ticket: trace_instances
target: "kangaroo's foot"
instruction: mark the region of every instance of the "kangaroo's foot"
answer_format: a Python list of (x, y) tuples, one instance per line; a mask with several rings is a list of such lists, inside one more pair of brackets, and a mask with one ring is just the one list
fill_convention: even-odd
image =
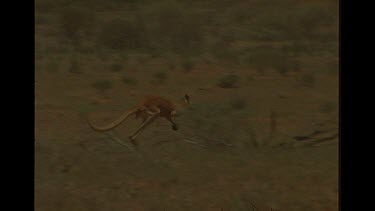
[(138, 146), (138, 144), (135, 139), (135, 138), (132, 137), (134, 136), (129, 136), (129, 139), (132, 144), (136, 147)]

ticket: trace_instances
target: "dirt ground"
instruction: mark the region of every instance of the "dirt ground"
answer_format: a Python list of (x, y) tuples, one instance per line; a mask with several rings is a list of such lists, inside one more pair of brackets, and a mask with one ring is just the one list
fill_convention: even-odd
[[(38, 0), (36, 4), (35, 45), (35, 211), (217, 211), (279, 210), (292, 211), (338, 211), (339, 151), (338, 136), (338, 1), (301, 1), (297, 0), (243, 1), (212, 0), (202, 1), (169, 0), (165, 1), (109, 1), (91, 0), (69, 1)], [(143, 97), (150, 94), (161, 95), (176, 101), (182, 101), (185, 93), (191, 97), (191, 103), (185, 109), (177, 111), (180, 115), (175, 120), (179, 127), (178, 131), (172, 130), (169, 122), (160, 118), (138, 136), (139, 150), (127, 148), (112, 139), (131, 146), (127, 137), (139, 126), (141, 120), (129, 119), (109, 133), (99, 133), (92, 130), (86, 122), (87, 117), (98, 126), (108, 124)]]
[[(97, 92), (89, 83), (99, 78), (106, 78), (117, 81), (122, 73), (114, 73), (100, 74), (94, 71), (78, 74), (37, 70), (36, 75), (36, 142), (35, 147), (36, 163), (35, 170), (36, 210), (249, 210), (253, 205), (258, 208), (271, 207), (278, 210), (338, 210), (338, 138), (313, 146), (298, 143), (287, 136), (310, 134), (317, 126), (313, 125), (332, 117), (337, 118), (337, 114), (322, 112), (321, 103), (332, 102), (337, 106), (338, 92), (338, 80), (336, 75), (323, 75), (318, 77), (313, 88), (300, 87), (296, 85), (296, 76), (280, 76), (276, 74), (265, 76), (254, 73), (251, 80), (234, 89), (224, 89), (216, 86), (213, 82), (224, 71), (217, 67), (204, 67), (193, 70), (190, 74), (171, 72), (168, 81), (164, 84), (152, 83), (152, 77), (139, 71), (134, 73), (140, 80), (137, 85), (129, 86), (117, 82), (111, 90), (105, 93)], [(236, 96), (247, 100), (247, 108), (239, 111), (237, 116), (218, 112), (204, 123), (212, 125), (216, 122), (215, 116), (220, 120), (217, 126), (237, 131), (225, 139), (236, 147), (218, 146), (202, 147), (181, 141), (182, 138), (190, 139), (189, 135), (182, 136), (171, 129), (169, 124), (164, 120), (157, 121), (138, 137), (140, 152), (133, 152), (114, 142), (104, 135), (91, 130), (86, 123), (85, 117), (90, 113), (92, 120), (97, 124), (104, 124), (109, 122), (143, 96), (151, 93), (160, 94), (178, 100), (187, 92), (191, 97), (191, 107), (224, 103)], [(268, 130), (270, 109), (278, 112), (278, 137), (269, 143), (244, 144), (248, 138), (240, 136), (247, 126), (252, 127), (258, 140), (264, 140)], [(199, 109), (188, 110), (175, 120), (181, 125), (179, 131), (186, 133), (190, 131), (198, 133), (204, 126), (197, 126), (192, 120), (195, 114), (205, 118)], [(130, 119), (114, 130), (126, 144), (130, 133), (140, 122)], [(205, 133), (207, 137), (223, 138), (213, 130)], [(237, 75), (248, 74), (248, 70), (236, 70)], [(279, 144), (280, 139), (286, 140), (287, 145)], [(250, 111), (252, 115), (245, 115), (246, 111)]]

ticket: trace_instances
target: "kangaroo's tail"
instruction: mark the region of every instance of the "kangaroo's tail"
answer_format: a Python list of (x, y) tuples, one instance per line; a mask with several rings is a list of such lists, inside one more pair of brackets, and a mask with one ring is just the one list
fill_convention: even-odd
[(101, 132), (107, 131), (113, 129), (119, 125), (124, 121), (131, 115), (135, 113), (138, 110), (135, 108), (133, 108), (126, 111), (117, 119), (113, 122), (105, 126), (96, 126), (92, 124), (88, 118), (87, 119), (86, 118), (87, 122), (92, 129), (96, 131)]

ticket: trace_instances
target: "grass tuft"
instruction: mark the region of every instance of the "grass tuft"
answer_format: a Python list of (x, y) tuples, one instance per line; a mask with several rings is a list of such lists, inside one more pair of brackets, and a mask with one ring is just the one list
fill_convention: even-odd
[(125, 76), (123, 77), (122, 78), (122, 82), (127, 85), (135, 85), (139, 82), (135, 79), (130, 77)]
[(239, 80), (239, 76), (238, 76), (234, 74), (230, 74), (225, 76), (221, 78), (220, 78), (217, 84), (219, 87), (224, 88), (234, 88), (238, 87)]

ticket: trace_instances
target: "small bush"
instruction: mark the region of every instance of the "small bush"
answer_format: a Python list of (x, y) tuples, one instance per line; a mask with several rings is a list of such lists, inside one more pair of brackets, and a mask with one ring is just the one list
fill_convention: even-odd
[(112, 81), (106, 80), (101, 80), (94, 82), (92, 85), (94, 88), (100, 91), (105, 91), (110, 89), (113, 88), (113, 84)]
[(168, 79), (167, 78), (167, 74), (164, 72), (155, 72), (153, 76), (157, 79), (161, 81)]
[(123, 68), (122, 64), (117, 63), (113, 63), (112, 65), (111, 63), (110, 70), (113, 72), (118, 72), (122, 70)]
[(230, 74), (225, 76), (220, 79), (219, 80), (217, 85), (222, 88), (234, 88), (238, 86), (239, 78), (237, 75), (233, 74)]
[(192, 70), (194, 66), (194, 62), (191, 60), (188, 60), (184, 61), (181, 65), (183, 69), (184, 72), (187, 73), (192, 71), (190, 70)]
[(247, 107), (247, 101), (245, 99), (241, 98), (237, 98), (230, 102), (230, 104), (232, 108), (237, 110), (241, 110)]
[(137, 80), (133, 78), (127, 77), (126, 76), (122, 78), (122, 82), (127, 85), (133, 85), (137, 84)]

